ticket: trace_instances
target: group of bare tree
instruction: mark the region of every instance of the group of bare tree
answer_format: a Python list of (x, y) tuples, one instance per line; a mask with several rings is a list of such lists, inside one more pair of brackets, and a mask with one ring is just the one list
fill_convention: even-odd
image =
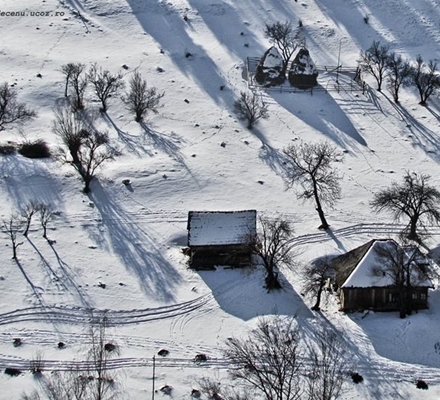
[[(40, 388), (31, 394), (23, 394), (21, 400), (107, 400), (119, 398), (118, 385), (116, 379), (116, 374), (109, 367), (109, 362), (116, 357), (120, 355), (120, 350), (117, 344), (108, 340), (108, 320), (105, 315), (97, 319), (92, 319), (88, 336), (90, 342), (90, 346), (86, 352), (85, 361), (82, 366), (74, 369), (63, 371), (55, 371), (40, 381)], [(42, 364), (44, 370), (44, 361)]]
[(403, 59), (401, 55), (390, 51), (389, 45), (384, 45), (377, 41), (373, 41), (372, 45), (365, 51), (361, 52), (359, 62), (361, 70), (373, 76), (377, 83), (377, 90), (381, 91), (384, 80), (388, 79), (390, 90), (395, 102), (399, 103), (399, 90), (403, 85), (416, 87), (420, 98), (420, 104), (425, 105), (432, 94), (440, 88), (440, 76), (437, 68), (437, 64), (434, 60), (430, 60), (427, 64), (419, 54), (414, 62)]
[[(70, 98), (71, 107), (74, 112), (83, 110), (85, 107), (84, 97), (87, 87), (91, 86), (94, 94), (101, 104), (100, 112), (106, 113), (108, 109), (108, 100), (112, 97), (117, 96), (125, 86), (124, 77), (122, 72), (112, 73), (108, 70), (101, 67), (95, 62), (87, 69), (86, 65), (81, 63), (68, 63), (61, 66), (61, 71), (65, 79), (65, 85), (64, 96)], [(148, 87), (147, 82), (142, 76), (139, 71), (135, 71), (129, 82), (129, 91), (124, 94), (121, 98), (127, 109), (135, 115), (135, 120), (140, 123), (146, 116), (149, 111), (157, 113), (160, 102), (165, 93), (160, 93), (155, 87)]]
[(248, 400), (252, 399), (277, 400), (295, 400), (299, 399), (320, 400), (330, 400), (337, 399), (342, 392), (346, 381), (349, 376), (350, 364), (347, 351), (339, 338), (334, 332), (327, 329), (317, 329), (313, 344), (308, 344), (306, 350), (301, 338), (300, 331), (294, 319), (277, 317), (272, 320), (262, 318), (255, 329), (251, 331), (247, 338), (230, 338), (226, 343), (225, 356), (231, 362), (230, 374), (235, 386), (229, 385), (222, 386), (212, 379), (206, 378), (201, 382), (201, 389), (209, 399), (224, 400)]
[(35, 111), (27, 107), (25, 103), (18, 101), (18, 95), (17, 90), (6, 82), (5, 82), (0, 85), (0, 132), (9, 128), (16, 126), (20, 126), (31, 121), (37, 115)]
[[(301, 38), (300, 31), (293, 28), (291, 22), (287, 21), (283, 22), (277, 21), (270, 24), (265, 24), (264, 34), (269, 40), (279, 51), (283, 59), (283, 67), (280, 74), (284, 76), (288, 67), (290, 61), (295, 51), (304, 42)], [(250, 91), (244, 92), (242, 91), (239, 98), (234, 103), (234, 110), (240, 120), (247, 120), (247, 128), (252, 129), (257, 120), (269, 118), (268, 105), (255, 93)]]
[(83, 113), (74, 113), (67, 107), (61, 107), (54, 110), (54, 115), (53, 130), (64, 145), (60, 150), (60, 157), (62, 161), (72, 166), (80, 175), (84, 183), (84, 193), (90, 193), (90, 185), (96, 174), (97, 170), (107, 162), (112, 161), (120, 154), (119, 150), (112, 146), (109, 137), (107, 133), (99, 131), (94, 125), (90, 115), (86, 115)]
[(20, 212), (13, 212), (8, 218), (1, 221), (0, 231), (10, 239), (13, 253), (13, 259), (17, 260), (17, 249), (23, 243), (19, 241), (19, 235), (22, 234), (26, 237), (28, 236), (32, 220), (35, 215), (38, 215), (40, 224), (43, 230), (43, 237), (47, 240), (49, 240), (47, 236), (47, 228), (54, 215), (53, 208), (49, 205), (34, 201), (31, 201), (25, 205)]

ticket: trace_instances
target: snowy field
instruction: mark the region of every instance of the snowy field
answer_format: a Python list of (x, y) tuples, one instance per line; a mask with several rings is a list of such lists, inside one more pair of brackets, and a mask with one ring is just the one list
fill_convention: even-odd
[[(395, 106), (387, 89), (377, 93), (373, 79), (367, 92), (261, 93), (269, 105), (270, 119), (259, 122), (251, 132), (233, 113), (233, 102), (248, 85), (243, 78), (246, 57), (260, 57), (270, 45), (264, 34), (264, 24), (289, 19), (295, 27), (301, 19), (309, 53), (317, 65), (337, 65), (339, 53), (342, 66), (355, 66), (361, 50), (367, 49), (375, 39), (390, 44), (391, 49), (409, 58), (440, 59), (440, 8), (435, 0), (402, 1), (394, 0), (208, 0), (47, 0), (43, 2), (2, 0), (0, 7), (0, 81), (14, 84), (20, 99), (38, 112), (38, 118), (25, 127), (1, 132), (1, 143), (43, 138), (55, 149), (61, 143), (52, 132), (53, 107), (63, 101), (64, 85), (60, 67), (69, 62), (96, 63), (113, 72), (123, 71), (127, 83), (136, 69), (165, 95), (158, 114), (149, 116), (146, 129), (135, 122), (118, 97), (110, 100), (107, 120), (100, 116), (99, 125), (122, 150), (124, 154), (101, 170), (89, 196), (81, 192), (82, 184), (72, 167), (53, 161), (32, 160), (18, 155), (0, 156), (0, 216), (2, 220), (31, 200), (51, 204), (58, 213), (47, 232), (52, 244), (43, 239), (41, 227), (35, 222), (18, 250), (19, 264), (11, 260), (12, 252), (7, 236), (0, 236), (2, 263), (0, 267), (0, 400), (17, 400), (40, 384), (30, 372), (11, 378), (2, 372), (7, 366), (25, 369), (39, 351), (48, 371), (74, 365), (84, 355), (90, 308), (97, 314), (106, 310), (111, 322), (107, 335), (120, 345), (121, 355), (114, 361), (123, 398), (136, 400), (152, 398), (152, 358), (162, 348), (170, 351), (169, 357), (156, 359), (156, 389), (166, 384), (174, 387), (171, 397), (158, 393), (157, 398), (188, 399), (200, 376), (222, 379), (228, 375), (221, 348), (228, 337), (245, 337), (261, 316), (281, 315), (296, 316), (299, 326), (312, 331), (322, 325), (335, 329), (351, 351), (355, 368), (364, 378), (363, 384), (348, 383), (342, 399), (438, 399), (440, 395), (440, 291), (430, 290), (430, 308), (401, 321), (396, 313), (340, 313), (335, 299), (329, 296), (320, 314), (310, 311), (311, 304), (302, 296), (297, 271), (282, 269), (283, 291), (266, 293), (263, 270), (224, 270), (197, 272), (188, 269), (185, 254), (187, 213), (191, 210), (255, 210), (268, 218), (283, 214), (295, 228), (298, 267), (319, 256), (344, 253), (374, 238), (395, 237), (401, 228), (386, 215), (373, 214), (368, 204), (376, 190), (401, 179), (406, 170), (432, 175), (432, 184), (440, 184), (440, 99), (433, 96), (423, 108), (414, 89), (402, 89), (400, 106)], [(316, 141), (326, 139), (345, 153), (345, 162), (338, 167), (343, 173), (343, 198), (328, 213), (331, 231), (318, 231), (319, 219), (312, 203), (301, 203), (293, 190), (287, 190), (283, 178), (282, 149), (297, 140)], [(439, 246), (440, 228), (431, 227), (430, 248)], [(199, 353), (207, 354), (209, 363), (197, 365), (191, 360)], [(97, 110), (100, 105), (88, 91), (87, 108)], [(422, 379), (430, 385), (428, 390), (416, 389), (415, 380)], [(2, 15), (8, 11), (27, 11), (24, 17)], [(13, 347), (13, 338), (22, 338), (23, 346)], [(31, 16), (29, 12), (44, 12), (51, 16)], [(65, 350), (56, 348), (59, 341), (66, 343)], [(130, 188), (121, 183), (124, 179), (131, 180)]]

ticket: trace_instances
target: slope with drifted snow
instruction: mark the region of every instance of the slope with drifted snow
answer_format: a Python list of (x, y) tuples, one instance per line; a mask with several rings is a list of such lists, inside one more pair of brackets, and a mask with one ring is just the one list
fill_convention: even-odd
[[(112, 71), (122, 70), (127, 81), (136, 69), (165, 95), (159, 114), (149, 116), (145, 129), (134, 121), (118, 98), (111, 100), (107, 119), (97, 116), (100, 128), (108, 131), (114, 143), (122, 149), (124, 154), (101, 171), (88, 197), (81, 193), (82, 184), (71, 167), (52, 161), (31, 160), (18, 156), (0, 157), (0, 199), (2, 220), (32, 199), (52, 204), (59, 214), (49, 228), (50, 246), (35, 221), (29, 236), (18, 249), (19, 265), (10, 260), (11, 250), (6, 237), (0, 237), (2, 259), (0, 287), (0, 365), (27, 368), (28, 361), (41, 351), (49, 369), (81, 359), (86, 347), (88, 310), (105, 311), (115, 324), (108, 333), (121, 347), (119, 383), (126, 399), (151, 397), (152, 357), (162, 348), (170, 350), (169, 359), (158, 359), (156, 389), (167, 383), (174, 387), (172, 398), (187, 399), (199, 376), (226, 377), (226, 367), (220, 347), (229, 336), (244, 336), (260, 317), (277, 314), (296, 316), (306, 337), (313, 340), (315, 328), (323, 323), (337, 330), (353, 355), (354, 368), (366, 378), (362, 385), (349, 384), (343, 398), (436, 398), (440, 395), (439, 300), (437, 289), (430, 294), (430, 309), (400, 321), (395, 314), (340, 314), (331, 296), (322, 314), (313, 314), (301, 293), (297, 270), (282, 270), (284, 291), (269, 294), (263, 289), (263, 271), (222, 270), (199, 273), (189, 270), (180, 249), (186, 245), (187, 212), (191, 210), (257, 210), (268, 217), (284, 214), (295, 227), (298, 265), (325, 254), (343, 253), (375, 237), (395, 236), (401, 228), (385, 215), (373, 215), (368, 205), (374, 191), (401, 178), (407, 169), (432, 175), (432, 183), (438, 184), (439, 99), (433, 98), (426, 108), (419, 106), (416, 92), (404, 88), (398, 108), (387, 91), (378, 94), (370, 77), (368, 92), (262, 93), (271, 115), (250, 131), (233, 114), (232, 102), (247, 87), (243, 77), (246, 56), (259, 57), (270, 45), (263, 33), (264, 23), (289, 19), (295, 27), (301, 21), (309, 53), (317, 65), (355, 66), (360, 51), (377, 39), (413, 60), (420, 53), (426, 60), (439, 58), (439, 11), (433, 1), (328, 0), (292, 1), (116, 0), (111, 2), (95, 0), (48, 0), (39, 4), (3, 0), (0, 11), (47, 11), (65, 14), (47, 17), (1, 17), (1, 81), (14, 83), (21, 99), (38, 111), (38, 119), (21, 130), (2, 131), (2, 141), (43, 138), (55, 149), (60, 143), (51, 130), (53, 107), (63, 103), (64, 86), (60, 66), (68, 62), (96, 63)], [(326, 209), (332, 229), (328, 234), (317, 230), (319, 223), (313, 204), (303, 204), (284, 186), (282, 149), (293, 142), (328, 140), (342, 151), (345, 159), (338, 166), (343, 175), (343, 198), (331, 209)], [(18, 399), (23, 391), (39, 385), (29, 372), (17, 378), (0, 376), (0, 399)], [(210, 364), (198, 367), (191, 360), (198, 353), (208, 354)], [(430, 384), (428, 392), (416, 389), (413, 380), (421, 378)], [(89, 91), (87, 96), (88, 108), (96, 110), (100, 107)], [(431, 248), (438, 246), (438, 229), (432, 228)], [(22, 337), (23, 347), (12, 347), (12, 339)], [(59, 341), (67, 343), (66, 349), (56, 349)], [(123, 186), (122, 179), (131, 179), (130, 187)]]

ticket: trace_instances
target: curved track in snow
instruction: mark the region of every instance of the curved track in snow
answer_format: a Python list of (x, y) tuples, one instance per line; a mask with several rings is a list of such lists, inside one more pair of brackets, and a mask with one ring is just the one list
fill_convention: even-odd
[(0, 326), (10, 324), (22, 322), (30, 322), (49, 321), (53, 323), (63, 323), (77, 325), (87, 324), (106, 315), (109, 321), (108, 326), (117, 326), (134, 324), (176, 317), (180, 315), (190, 313), (208, 305), (213, 299), (211, 293), (186, 302), (172, 305), (154, 308), (127, 310), (99, 310), (80, 307), (46, 307), (42, 306), (19, 309), (8, 313), (0, 314)]

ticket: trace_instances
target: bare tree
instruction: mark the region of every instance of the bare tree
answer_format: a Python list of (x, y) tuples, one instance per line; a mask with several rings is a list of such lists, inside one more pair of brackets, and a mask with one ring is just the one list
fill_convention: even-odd
[(286, 321), (277, 316), (274, 320), (261, 319), (256, 329), (252, 331), (246, 339), (233, 338), (227, 341), (225, 355), (234, 367), (230, 373), (233, 379), (237, 379), (250, 394), (258, 395), (267, 400), (295, 400), (301, 397), (301, 364), (300, 360), (301, 354), (299, 346), (299, 335), (293, 320)]
[(17, 100), (17, 91), (6, 82), (0, 85), (0, 132), (12, 126), (25, 124), (36, 117), (36, 112), (28, 108), (25, 103), (22, 103)]
[(395, 103), (399, 103), (399, 91), (402, 85), (408, 84), (410, 80), (411, 73), (411, 69), (409, 61), (403, 59), (400, 54), (398, 56), (395, 52), (391, 52), (388, 57), (387, 65), (390, 90), (392, 94)]
[(306, 391), (309, 400), (334, 400), (339, 398), (343, 389), (343, 386), (349, 374), (350, 364), (347, 351), (340, 339), (334, 331), (323, 328), (317, 332), (317, 343), (313, 346), (309, 347), (308, 355), (311, 362), (311, 370), (306, 380)]
[(292, 25), (289, 21), (282, 22), (278, 21), (272, 24), (266, 24), (264, 33), (267, 38), (277, 47), (280, 52), (282, 56), (284, 61), (283, 66), (283, 74), (285, 75), (290, 60), (297, 48), (299, 43), (298, 36), (293, 30)]
[(200, 388), (200, 392), (206, 396), (208, 400), (249, 400), (255, 398), (244, 391), (238, 391), (236, 387), (231, 387), (231, 385), (224, 385), (220, 382), (209, 377), (204, 377), (197, 381)]
[(92, 323), (89, 334), (91, 345), (87, 353), (87, 369), (73, 368), (66, 371), (55, 371), (43, 381), (39, 391), (34, 391), (31, 396), (23, 394), (22, 400), (38, 400), (42, 398), (50, 400), (113, 400), (118, 398), (116, 378), (116, 374), (110, 370), (109, 365), (110, 360), (120, 355), (119, 348), (116, 343), (109, 341), (107, 336), (108, 321), (105, 315), (96, 319), (92, 319)]
[(157, 114), (160, 102), (165, 93), (159, 93), (155, 87), (148, 88), (147, 81), (143, 79), (141, 74), (137, 71), (135, 71), (129, 83), (130, 85), (130, 89), (122, 99), (129, 111), (135, 114), (135, 118), (136, 122), (142, 122), (149, 111)]
[(52, 208), (49, 205), (45, 204), (40, 204), (39, 211), (39, 215), (40, 223), (43, 229), (43, 238), (48, 239), (47, 236), (47, 226), (48, 224), (52, 219), (54, 215)]
[(268, 119), (269, 115), (268, 108), (264, 101), (260, 99), (256, 93), (252, 92), (240, 92), (240, 98), (234, 102), (234, 110), (240, 120), (247, 120), (247, 129), (252, 129), (255, 123), (260, 119)]
[(360, 67), (362, 71), (366, 72), (371, 75), (376, 79), (377, 85), (377, 89), (380, 93), (384, 78), (386, 77), (387, 71), (387, 66), (389, 51), (389, 45), (381, 45), (379, 41), (373, 41), (372, 45), (364, 52), (360, 52), (360, 58), (358, 61)]
[(87, 123), (77, 115), (64, 108), (59, 108), (54, 111), (55, 115), (53, 126), (54, 133), (58, 135), (63, 143), (68, 148), (69, 158), (64, 151), (62, 155), (64, 162), (71, 164), (81, 176), (85, 184), (84, 193), (90, 192), (90, 185), (95, 176), (97, 169), (101, 167), (106, 162), (114, 160), (116, 156), (120, 154), (118, 150), (109, 146), (110, 141), (107, 133), (98, 131), (89, 123)]
[(333, 269), (330, 262), (332, 257), (328, 256), (324, 256), (314, 260), (301, 271), (301, 279), (303, 283), (303, 291), (307, 297), (316, 298), (315, 303), (311, 310), (318, 311), (320, 310), (321, 299), (323, 291), (329, 279), (333, 274)]
[(380, 261), (371, 268), (371, 275), (381, 277), (386, 276), (391, 280), (392, 284), (396, 289), (395, 302), (397, 303), (400, 318), (404, 318), (411, 313), (415, 309), (412, 296), (413, 292), (413, 287), (423, 283), (426, 285), (429, 280), (429, 275), (431, 272), (429, 265), (425, 263), (422, 268), (419, 268), (416, 262), (417, 255), (421, 253), (417, 246), (403, 247), (393, 240), (380, 242), (376, 252), (377, 256)]
[(2, 233), (8, 236), (11, 241), (12, 247), (13, 255), (12, 259), (17, 260), (17, 248), (24, 243), (18, 242), (17, 238), (18, 234), (22, 232), (24, 224), (24, 222), (20, 214), (12, 213), (7, 220), (2, 220), (1, 228), (0, 229)]
[(415, 240), (420, 240), (419, 227), (424, 227), (425, 222), (438, 224), (440, 221), (440, 191), (433, 186), (429, 185), (430, 175), (411, 173), (407, 170), (402, 183), (393, 182), (390, 187), (381, 190), (375, 193), (373, 199), (370, 204), (375, 212), (387, 211), (392, 215), (395, 221), (399, 221), (403, 218), (408, 218), (409, 222), (403, 233), (410, 239)]
[(281, 264), (291, 265), (293, 258), (291, 240), (294, 232), (289, 222), (281, 216), (275, 219), (263, 218), (259, 218), (259, 232), (255, 235), (249, 234), (246, 240), (252, 252), (260, 258), (263, 263), (266, 273), (265, 282), (265, 286), (268, 291), (281, 288), (281, 284), (279, 281), (277, 271)]
[(92, 84), (95, 93), (99, 100), (101, 101), (102, 107), (100, 111), (105, 113), (107, 110), (107, 102), (110, 97), (117, 94), (124, 86), (124, 82), (122, 80), (123, 76), (121, 72), (114, 74), (107, 70), (103, 70), (102, 67), (98, 67), (97, 63), (94, 63), (90, 68), (87, 77), (88, 81)]
[(61, 66), (60, 73), (61, 71), (65, 78), (65, 84), (64, 97), (68, 98), (68, 91), (70, 84), (70, 80), (72, 76), (74, 71), (76, 68), (74, 63), (69, 63)]
[(104, 400), (108, 397), (109, 393), (113, 392), (115, 388), (115, 376), (109, 368), (109, 361), (120, 354), (120, 350), (117, 344), (112, 342), (108, 342), (107, 334), (108, 324), (108, 319), (105, 314), (92, 322), (90, 336), (92, 342), (88, 354), (88, 359), (91, 364), (90, 372), (95, 379), (91, 383), (91, 395), (93, 400)]
[(21, 215), (25, 221), (25, 226), (23, 234), (26, 238), (27, 237), (32, 220), (33, 216), (40, 210), (41, 204), (34, 200), (29, 201), (21, 211)]
[(411, 69), (411, 81), (416, 87), (419, 93), (421, 105), (426, 105), (427, 102), (432, 93), (440, 87), (440, 78), (437, 69), (437, 63), (432, 60), (429, 61), (428, 65), (424, 62), (423, 58), (419, 55), (416, 60), (415, 65)]
[(315, 203), (317, 211), (321, 221), (320, 229), (328, 229), (329, 225), (326, 219), (322, 208), (322, 204), (327, 204), (331, 207), (341, 196), (340, 180), (343, 178), (333, 166), (333, 163), (343, 161), (343, 155), (337, 151), (337, 149), (325, 141), (315, 143), (302, 143), (298, 145), (293, 144), (284, 149), (284, 152), (287, 157), (287, 187), (290, 188), (295, 184), (299, 184), (302, 188), (297, 194), (299, 199), (307, 200), (312, 199)]
[(69, 63), (61, 67), (61, 72), (65, 75), (66, 81), (66, 93), (69, 85), (71, 89), (72, 101), (72, 107), (73, 111), (79, 111), (84, 109), (84, 96), (88, 83), (87, 77), (85, 73), (86, 69), (85, 64), (79, 63)]

